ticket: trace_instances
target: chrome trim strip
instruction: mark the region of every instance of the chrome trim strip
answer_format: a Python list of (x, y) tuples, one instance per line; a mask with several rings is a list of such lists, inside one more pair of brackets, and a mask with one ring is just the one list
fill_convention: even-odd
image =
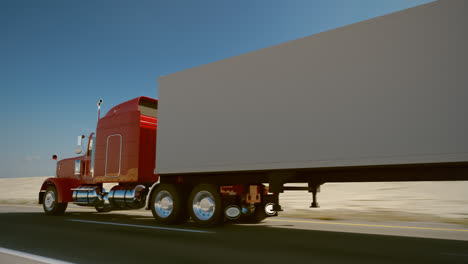
[(70, 189), (70, 190), (75, 191), (83, 191), (90, 192), (95, 190), (95, 188), (77, 187), (79, 188)]
[(145, 203), (145, 208), (146, 210), (150, 210), (151, 209), (150, 207), (150, 203), (149, 205), (151, 198), (151, 196), (154, 190), (159, 186), (160, 182), (159, 178), (157, 182), (156, 182), (150, 187), (148, 192), (147, 195)]

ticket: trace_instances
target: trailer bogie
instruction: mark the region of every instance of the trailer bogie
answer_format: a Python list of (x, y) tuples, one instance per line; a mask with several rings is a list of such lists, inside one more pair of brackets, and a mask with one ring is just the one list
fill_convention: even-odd
[(262, 200), (269, 196), (256, 190), (265, 190), (264, 185), (248, 185), (226, 186), (219, 186), (215, 184), (209, 184), (203, 183), (198, 185), (182, 184), (159, 184), (150, 196), (148, 206), (157, 222), (163, 224), (169, 224), (184, 223), (189, 217), (192, 221), (201, 226), (214, 226), (226, 222), (258, 222), (269, 216), (275, 216), (275, 213), (265, 213), (264, 205), (268, 204)]

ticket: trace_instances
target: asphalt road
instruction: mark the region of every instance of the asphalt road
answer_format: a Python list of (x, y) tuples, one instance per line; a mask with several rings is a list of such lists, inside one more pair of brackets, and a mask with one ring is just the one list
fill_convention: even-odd
[[(441, 226), (425, 226), (385, 224), (333, 222), (275, 218), (258, 225), (227, 225), (215, 228), (203, 229), (190, 224), (175, 226), (156, 226), (149, 212), (143, 211), (116, 212), (100, 214), (88, 209), (70, 208), (65, 216), (52, 217), (43, 215), (40, 207), (23, 205), (0, 205), (0, 249), (13, 250), (57, 260), (75, 263), (281, 263), (285, 264), (298, 263), (468, 263), (468, 228)], [(4, 253), (0, 251), (0, 263), (38, 263), (40, 262)], [(425, 237), (444, 237), (453, 239), (421, 238)]]

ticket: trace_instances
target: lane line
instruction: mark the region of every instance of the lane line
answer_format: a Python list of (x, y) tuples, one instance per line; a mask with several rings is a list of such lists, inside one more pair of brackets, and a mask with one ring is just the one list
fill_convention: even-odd
[(72, 264), (74, 263), (59, 260), (45, 257), (28, 253), (0, 247), (0, 253), (5, 253), (3, 254), (11, 255), (23, 258), (40, 262), (44, 263), (55, 264)]
[(366, 224), (344, 223), (334, 223), (319, 221), (314, 221), (296, 220), (274, 219), (266, 219), (266, 221), (288, 222), (295, 223), (304, 223), (321, 224), (338, 225), (355, 226), (376, 227), (392, 228), (409, 229), (431, 230), (446, 231), (464, 232), (468, 232), (468, 229), (450, 229), (440, 228), (420, 227), (400, 226), (380, 225)]
[[(277, 219), (266, 219), (266, 221), (288, 222), (295, 223), (303, 223), (320, 224), (339, 225), (356, 226), (377, 227), (392, 228), (409, 229), (432, 230), (445, 231), (464, 232), (468, 232), (468, 229), (452, 229), (438, 228), (420, 227), (400, 226), (378, 225), (367, 224), (345, 223), (334, 223), (319, 221), (294, 220)], [(112, 211), (108, 213), (116, 213), (123, 212), (124, 214), (145, 215), (152, 216), (151, 212), (143, 211), (134, 211), (123, 210), (119, 211)], [(0, 206), (22, 207), (35, 208), (40, 208), (40, 206), (26, 205), (1, 204), (0, 204)], [(69, 208), (72, 210), (90, 211), (94, 211), (93, 209), (77, 208)]]
[(209, 231), (198, 230), (188, 229), (172, 228), (168, 227), (150, 226), (141, 225), (129, 224), (118, 223), (110, 222), (92, 221), (88, 220), (68, 219), (68, 221), (78, 222), (89, 223), (101, 224), (112, 225), (121, 226), (134, 227), (152, 229), (156, 229), (174, 231), (188, 232), (197, 233), (215, 233), (217, 232)]

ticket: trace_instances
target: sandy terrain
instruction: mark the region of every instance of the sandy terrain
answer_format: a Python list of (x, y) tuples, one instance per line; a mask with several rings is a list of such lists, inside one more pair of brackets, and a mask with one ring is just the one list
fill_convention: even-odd
[(290, 216), (328, 220), (341, 219), (355, 219), (375, 221), (414, 221), (454, 223), (468, 225), (468, 181), (461, 182), (404, 182), (382, 183), (328, 183), (322, 186), (318, 198), (320, 208), (310, 209), (311, 195), (303, 192), (290, 192), (280, 196), (284, 211), (280, 216)]
[(37, 203), (38, 199), (38, 194), (42, 185), (43, 181), (49, 177), (29, 177), (27, 178), (0, 178), (0, 203), (26, 204), (33, 204)]
[[(318, 198), (321, 208), (310, 209), (311, 194), (303, 191), (290, 191), (279, 196), (284, 210), (280, 215), (286, 217), (296, 217), (327, 220), (358, 219), (376, 221), (414, 221), (437, 222), (456, 223), (468, 226), (468, 181), (463, 182), (407, 182), (385, 183), (329, 183), (322, 186)], [(0, 203), (36, 204), (39, 190), (42, 183), (47, 177), (34, 177), (30, 178), (0, 178)]]

